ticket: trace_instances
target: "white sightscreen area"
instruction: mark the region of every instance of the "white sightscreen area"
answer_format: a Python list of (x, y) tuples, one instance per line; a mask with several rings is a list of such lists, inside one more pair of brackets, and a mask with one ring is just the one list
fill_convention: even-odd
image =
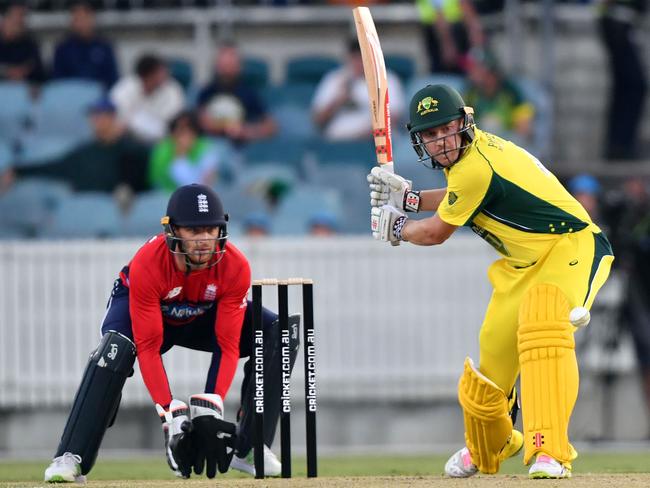
[[(420, 400), (454, 396), (457, 379), (466, 355), (477, 357), (479, 328), (490, 291), (485, 269), (496, 256), (488, 245), (470, 234), (459, 234), (442, 246), (427, 249), (405, 244), (396, 249), (366, 237), (244, 240), (236, 243), (250, 259), (254, 278), (308, 277), (314, 280), (318, 391), (320, 399), (387, 399)], [(72, 401), (88, 356), (100, 340), (99, 328), (114, 279), (142, 242), (141, 241), (25, 241), (0, 243), (0, 408), (67, 405)], [(203, 389), (210, 355), (176, 347), (163, 357), (174, 395), (183, 397)], [(123, 404), (151, 404), (136, 367), (135, 378), (127, 382)], [(264, 304), (275, 311), (277, 303), (275, 288), (264, 288)], [(290, 311), (301, 311), (300, 293), (294, 288), (290, 293)], [(300, 358), (294, 371), (294, 389), (302, 388), (302, 362)], [(236, 378), (233, 387), (236, 391), (240, 382)]]

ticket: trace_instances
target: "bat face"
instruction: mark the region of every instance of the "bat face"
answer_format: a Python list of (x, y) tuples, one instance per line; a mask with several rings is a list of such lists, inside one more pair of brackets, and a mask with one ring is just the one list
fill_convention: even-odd
[(372, 17), (367, 7), (358, 7), (353, 10), (358, 39), (362, 56), (365, 76), (369, 98), (371, 119), (378, 164), (386, 165), (386, 169), (392, 169), (393, 160), (392, 155), (389, 100), (386, 69), (382, 50)]

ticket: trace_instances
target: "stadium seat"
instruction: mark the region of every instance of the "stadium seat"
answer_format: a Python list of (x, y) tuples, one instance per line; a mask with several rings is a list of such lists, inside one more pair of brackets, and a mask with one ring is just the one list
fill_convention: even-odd
[(341, 163), (353, 164), (366, 169), (370, 169), (376, 160), (376, 155), (374, 146), (370, 135), (366, 140), (356, 141), (328, 141), (320, 138), (313, 140), (309, 143), (309, 150), (320, 164)]
[(163, 231), (160, 220), (165, 214), (169, 197), (168, 193), (160, 191), (153, 191), (136, 195), (130, 210), (125, 219), (122, 234), (126, 236), (133, 236), (146, 237), (155, 235)]
[(397, 54), (385, 55), (385, 62), (386, 68), (394, 73), (399, 77), (403, 84), (407, 84), (409, 80), (413, 77), (416, 71), (415, 61), (410, 56)]
[(193, 75), (193, 68), (191, 62), (182, 58), (169, 58), (167, 61), (169, 72), (174, 79), (182, 86), (184, 91), (187, 92), (192, 87), (194, 78)]
[(268, 107), (273, 110), (275, 107), (291, 105), (300, 107), (308, 110), (310, 109), (316, 86), (310, 83), (287, 83), (277, 86), (272, 85), (266, 87), (263, 91), (262, 95)]
[(74, 193), (61, 201), (41, 235), (42, 237), (63, 239), (74, 238), (102, 238), (120, 235), (122, 228), (122, 219), (119, 213), (118, 208), (113, 198), (109, 194), (94, 192)]
[(87, 113), (88, 107), (102, 96), (103, 88), (101, 84), (93, 81), (77, 79), (63, 79), (49, 82), (44, 86), (40, 101), (37, 107), (38, 111), (38, 116), (35, 129), (36, 133), (43, 135), (65, 136), (69, 137), (76, 136), (79, 140), (90, 136), (91, 130), (88, 120)]
[(0, 116), (0, 139), (8, 143), (13, 142), (20, 134), (24, 127), (31, 108), (31, 103), (28, 86), (24, 83), (10, 82), (4, 81), (0, 83)]
[(249, 166), (266, 163), (273, 163), (294, 168), (298, 171), (302, 171), (303, 161), (306, 147), (304, 142), (291, 137), (278, 137), (280, 136), (247, 144), (242, 151), (244, 159), (244, 164)]
[(313, 138), (317, 136), (317, 130), (313, 123), (310, 111), (306, 108), (291, 104), (286, 104), (275, 107), (272, 112), (274, 118), (278, 124), (280, 136), (284, 138), (292, 138), (305, 140)]
[(242, 225), (245, 218), (252, 213), (267, 211), (267, 204), (260, 189), (247, 188), (243, 185), (216, 185), (215, 189), (223, 203), (225, 212), (229, 214), (229, 221), (238, 225)]
[(328, 72), (340, 66), (340, 62), (336, 59), (331, 57), (312, 55), (314, 56), (303, 56), (290, 59), (287, 63), (287, 67), (286, 82), (291, 83), (310, 83), (314, 85), (318, 84), (322, 77)]
[(272, 219), (272, 234), (277, 235), (298, 235), (307, 233), (310, 220), (315, 216), (325, 212), (341, 222), (342, 211), (342, 196), (338, 190), (309, 185), (302, 185), (293, 189), (280, 203)]
[(22, 140), (22, 149), (16, 157), (16, 166), (35, 166), (52, 162), (64, 155), (75, 147), (80, 142), (69, 136), (45, 136), (29, 135), (31, 136)]
[(246, 56), (243, 60), (242, 65), (242, 71), (241, 78), (246, 84), (256, 89), (261, 89), (267, 86), (269, 82), (269, 67), (266, 61), (260, 58), (250, 57)]
[(459, 75), (449, 74), (431, 74), (417, 77), (411, 79), (406, 86), (406, 96), (408, 101), (419, 90), (430, 84), (444, 84), (448, 85), (462, 93), (466, 86), (466, 82), (465, 78)]
[(247, 187), (263, 181), (276, 180), (280, 180), (290, 185), (294, 185), (299, 179), (299, 175), (295, 168), (269, 163), (242, 168), (244, 169), (238, 174), (237, 184)]
[(345, 164), (332, 163), (325, 165), (319, 165), (313, 175), (310, 183), (321, 187), (334, 189), (339, 191), (345, 203), (345, 211), (339, 220), (340, 231), (346, 233), (362, 233), (369, 232), (369, 219), (370, 213), (369, 190), (366, 178), (368, 171), (360, 166)]
[(30, 178), (16, 181), (9, 190), (0, 196), (0, 229), (13, 229), (19, 235), (31, 237), (39, 234), (53, 213), (64, 199), (68, 198), (71, 193), (70, 187), (66, 183), (45, 179)]
[(0, 142), (0, 174), (15, 163), (15, 159), (13, 151), (8, 143)]

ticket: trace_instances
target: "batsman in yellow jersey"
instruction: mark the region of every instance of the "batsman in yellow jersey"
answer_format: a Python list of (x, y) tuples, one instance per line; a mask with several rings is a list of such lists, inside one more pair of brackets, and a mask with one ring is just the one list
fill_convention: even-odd
[[(466, 445), (451, 457), (444, 468), (448, 476), (468, 477), (478, 473), (497, 473), (502, 461), (524, 449), (524, 464), (532, 463), (528, 474), (533, 478), (567, 478), (571, 476), (571, 462), (578, 456), (567, 438), (569, 421), (578, 393), (579, 376), (573, 335), (577, 327), (587, 325), (594, 298), (608, 276), (614, 256), (608, 240), (584, 209), (534, 156), (512, 143), (478, 129), (473, 120), (473, 109), (465, 104), (459, 93), (446, 85), (429, 85), (415, 94), (411, 101), (409, 130), (414, 148), (420, 160), (444, 171), (447, 181), (447, 189), (414, 191), (407, 180), (377, 167), (368, 176), (371, 192), (373, 236), (380, 241), (405, 241), (418, 245), (441, 245), (460, 226), (468, 226), (502, 256), (487, 270), (493, 291), (480, 332), (480, 356), (478, 366), (467, 357), (459, 382), (458, 397), (464, 416)], [(511, 412), (516, 400), (514, 386), (519, 374), (524, 433), (514, 430)], [(410, 220), (404, 212), (433, 211), (435, 215), (422, 220)]]

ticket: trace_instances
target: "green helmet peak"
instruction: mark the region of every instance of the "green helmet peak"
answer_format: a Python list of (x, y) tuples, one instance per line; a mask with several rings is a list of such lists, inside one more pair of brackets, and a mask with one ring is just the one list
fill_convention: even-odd
[(409, 109), (409, 130), (411, 134), (448, 123), (453, 120), (461, 118), (465, 116), (465, 103), (461, 95), (453, 88), (446, 85), (438, 84), (436, 85), (428, 85), (417, 92), (411, 99)]

